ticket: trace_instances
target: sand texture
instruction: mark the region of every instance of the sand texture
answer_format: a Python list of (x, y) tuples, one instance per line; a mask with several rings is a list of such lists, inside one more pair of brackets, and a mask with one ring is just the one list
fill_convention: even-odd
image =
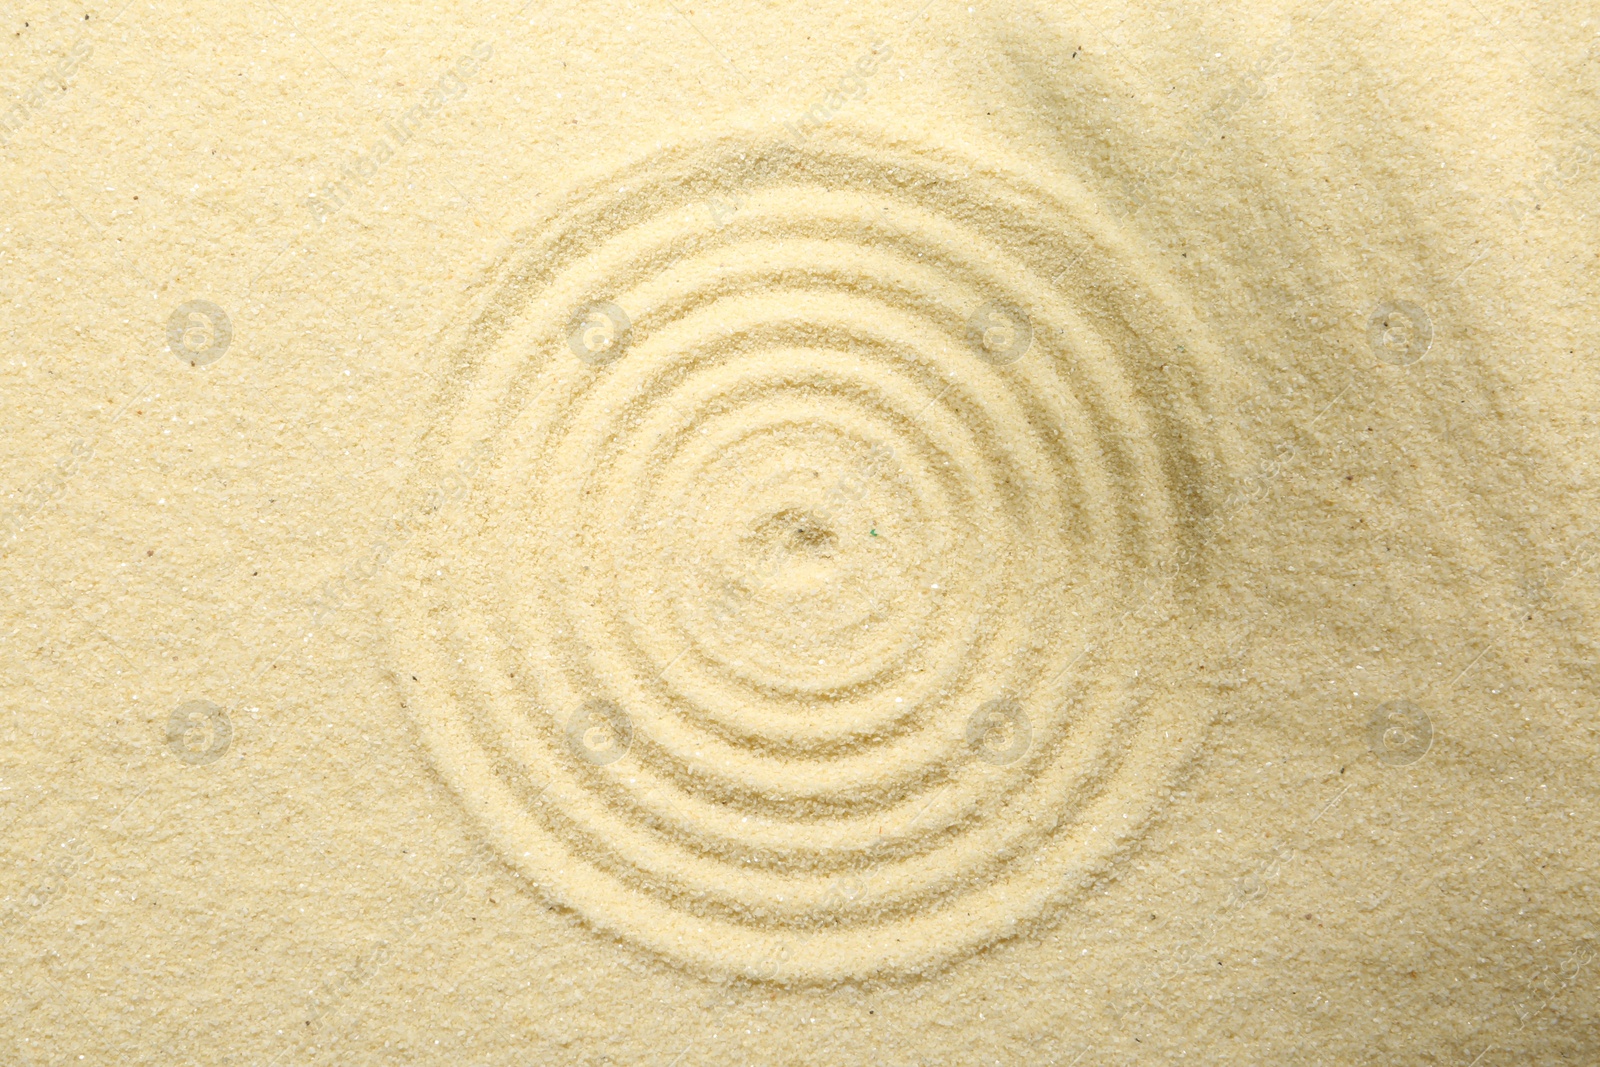
[(110, 8), (32, 7), (8, 16), (0, 298), (7, 324), (0, 459), (0, 626), (0, 1063), (319, 1064), (1573, 1064), (1600, 1063), (1596, 609), (1600, 609), (1596, 340), (1600, 14), (1582, 5), (1389, 7), (1346, 0), (1236, 10), (1011, 4), (803, 5), (204, 6), (179, 12), (118, 0)]

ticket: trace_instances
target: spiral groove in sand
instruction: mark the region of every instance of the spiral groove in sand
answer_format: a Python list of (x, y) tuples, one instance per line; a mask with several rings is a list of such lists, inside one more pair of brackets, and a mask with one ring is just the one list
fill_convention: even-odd
[[(488, 455), (463, 516), (430, 532), (392, 627), (416, 713), (440, 767), (514, 866), (588, 921), (701, 969), (796, 982), (917, 971), (995, 941), (1064, 899), (1136, 829), (1199, 724), (1192, 701), (1133, 699), (1138, 633), (1096, 638), (1140, 576), (1197, 534), (1218, 463), (1207, 429), (1208, 347), (1180, 302), (1072, 189), (1044, 193), (1000, 172), (859, 141), (809, 146), (736, 138), (655, 155), (521, 235), (454, 343), (430, 469), (443, 470), (472, 447)], [(740, 209), (714, 226), (704, 198), (736, 192)], [(1103, 643), (1095, 672), (1076, 670), (1088, 643)]]

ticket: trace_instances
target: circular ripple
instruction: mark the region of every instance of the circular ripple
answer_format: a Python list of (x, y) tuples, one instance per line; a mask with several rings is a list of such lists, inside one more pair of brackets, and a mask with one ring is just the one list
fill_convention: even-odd
[[(799, 146), (741, 136), (651, 156), (520, 235), (448, 347), (449, 365), (424, 490), (469, 455), (488, 456), (462, 509), (427, 526), (391, 622), (401, 676), (437, 764), (513, 865), (588, 922), (701, 969), (791, 982), (921, 971), (993, 942), (1069, 899), (1135, 833), (1204, 727), (1207, 703), (1184, 691), (1185, 666), (1153, 661), (1140, 636), (1161, 619), (1147, 578), (1175, 559), (1204, 576), (1204, 521), (1226, 479), (1213, 429), (1218, 365), (1183, 301), (1072, 186), (1037, 189), (1005, 170), (853, 139)], [(1191, 624), (1180, 645), (1201, 664), (1212, 638)], [(704, 202), (733, 196), (740, 210), (713, 223)], [(1184, 584), (1186, 599), (1208, 595), (1204, 581)]]

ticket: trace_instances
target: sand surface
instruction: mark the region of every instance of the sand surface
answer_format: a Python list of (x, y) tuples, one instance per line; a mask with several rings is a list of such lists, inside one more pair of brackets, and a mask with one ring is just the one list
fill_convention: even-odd
[(1586, 6), (1327, 2), (1237, 9), (1003, 4), (229, 5), (176, 9), (29, 4), (5, 17), (0, 305), (5, 309), (0, 496), (0, 1063), (221, 1064), (1579, 1064), (1600, 1062), (1596, 612), (1600, 607), (1596, 341), (1600, 16)]

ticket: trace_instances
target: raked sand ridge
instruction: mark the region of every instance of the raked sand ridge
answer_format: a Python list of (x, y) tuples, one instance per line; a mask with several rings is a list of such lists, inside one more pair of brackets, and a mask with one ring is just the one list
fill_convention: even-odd
[(807, 143), (736, 136), (652, 155), (594, 193), (580, 193), (519, 238), (450, 345), (426, 488), (468, 471), (472, 492), (413, 545), (393, 603), (394, 666), (442, 770), (513, 866), (585, 919), (696, 967), (789, 982), (925, 970), (1006, 935), (1069, 900), (1138, 829), (1210, 719), (1230, 649), (1221, 628), (1187, 625), (1165, 655), (1135, 654), (1179, 602), (1188, 614), (1210, 595), (1207, 529), (1228, 500), (1236, 456), (1211, 413), (1226, 407), (1232, 378), (1176, 288), (1071, 184), (1035, 189), (998, 166), (841, 135)]

